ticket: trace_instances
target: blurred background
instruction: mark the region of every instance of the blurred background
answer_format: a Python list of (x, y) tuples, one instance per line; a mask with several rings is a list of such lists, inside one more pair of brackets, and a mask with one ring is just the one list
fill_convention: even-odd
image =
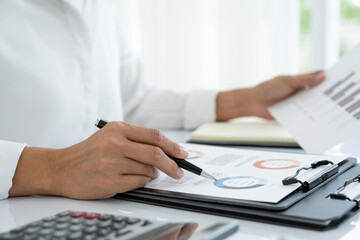
[(117, 0), (122, 27), (130, 46), (137, 54), (142, 62), (144, 79), (152, 86), (167, 88), (178, 91), (186, 91), (199, 88), (218, 89), (251, 86), (280, 74), (296, 74), (321, 69), (328, 69), (340, 57), (350, 49), (360, 42), (360, 0), (174, 0)]

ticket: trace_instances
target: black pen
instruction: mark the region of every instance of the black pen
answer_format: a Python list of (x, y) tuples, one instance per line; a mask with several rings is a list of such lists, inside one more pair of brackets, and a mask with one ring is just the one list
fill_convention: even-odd
[[(166, 154), (167, 156), (176, 162), (179, 167), (184, 169), (197, 175), (216, 181), (217, 179), (211, 175), (200, 168), (189, 162), (183, 159), (176, 158), (167, 154)], [(100, 119), (97, 119), (95, 122), (95, 126), (99, 128), (100, 129), (104, 127), (108, 122), (108, 121)]]

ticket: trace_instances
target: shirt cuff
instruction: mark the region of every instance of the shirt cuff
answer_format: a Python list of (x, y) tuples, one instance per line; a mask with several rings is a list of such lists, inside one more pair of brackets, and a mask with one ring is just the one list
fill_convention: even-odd
[(17, 165), (19, 159), (26, 144), (6, 141), (0, 140), (0, 167), (1, 171), (0, 178), (0, 199), (4, 199), (8, 197), (8, 193), (10, 189), (12, 186), (12, 181)]
[(184, 121), (184, 129), (193, 129), (197, 127), (204, 122), (210, 121), (214, 121), (216, 118), (216, 98), (219, 92), (210, 90), (205, 90), (201, 91), (196, 91), (189, 93), (185, 104)]

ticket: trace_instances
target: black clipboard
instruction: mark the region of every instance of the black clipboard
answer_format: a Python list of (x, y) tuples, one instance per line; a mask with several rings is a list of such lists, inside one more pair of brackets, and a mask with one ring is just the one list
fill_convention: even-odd
[(291, 194), (277, 204), (264, 203), (249, 201), (224, 201), (221, 199), (201, 198), (197, 195), (179, 194), (171, 194), (171, 192), (142, 188), (126, 193), (116, 195), (115, 198), (118, 198), (174, 208), (194, 211), (230, 217), (284, 225), (296, 227), (304, 227), (318, 230), (331, 228), (336, 226), (345, 219), (357, 212), (358, 206), (357, 202), (327, 198), (330, 194), (343, 185), (345, 181), (354, 177), (360, 173), (360, 164), (356, 164), (357, 160), (354, 158), (348, 158), (339, 163), (339, 172), (333, 176), (307, 192), (304, 192), (300, 189)]

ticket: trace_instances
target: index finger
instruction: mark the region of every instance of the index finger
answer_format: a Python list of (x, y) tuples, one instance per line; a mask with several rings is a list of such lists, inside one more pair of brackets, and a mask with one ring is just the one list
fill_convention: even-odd
[(129, 140), (140, 143), (156, 146), (162, 149), (166, 153), (177, 158), (185, 158), (188, 156), (189, 152), (184, 148), (175, 142), (166, 137), (160, 130), (131, 125), (128, 124), (125, 131), (125, 135)]
[(321, 82), (325, 79), (325, 75), (323, 71), (317, 71), (317, 72), (305, 74), (302, 74), (294, 76), (293, 79), (290, 79), (289, 82), (293, 87), (299, 89), (311, 87), (315, 86)]

